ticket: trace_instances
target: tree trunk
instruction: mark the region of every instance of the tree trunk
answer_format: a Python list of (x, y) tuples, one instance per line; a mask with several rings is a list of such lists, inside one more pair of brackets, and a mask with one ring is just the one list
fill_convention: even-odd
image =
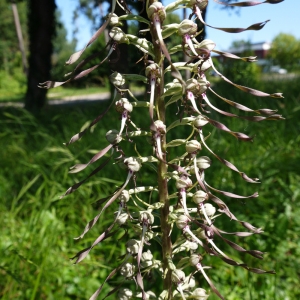
[(26, 53), (25, 49), (23, 36), (22, 34), (22, 30), (20, 22), (19, 15), (17, 7), (17, 5), (14, 0), (13, 2), (12, 0), (12, 8), (14, 19), (17, 35), (19, 43), (19, 48), (21, 52), (22, 56), (22, 59), (23, 71), (26, 76), (28, 75), (27, 68), (27, 62)]
[(51, 57), (53, 48), (52, 43), (52, 39), (55, 33), (55, 8), (56, 10), (55, 0), (30, 0), (29, 3), (28, 22), (29, 38), (30, 44), (29, 49), (30, 53), (29, 60), (29, 69), (26, 95), (25, 102), (25, 108), (34, 112), (38, 111), (43, 107), (46, 102), (46, 96), (47, 90), (38, 88), (38, 84), (50, 79), (51, 61)]

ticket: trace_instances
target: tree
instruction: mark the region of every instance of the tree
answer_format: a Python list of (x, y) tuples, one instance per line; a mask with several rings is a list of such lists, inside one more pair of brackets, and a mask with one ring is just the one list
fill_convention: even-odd
[(35, 112), (41, 109), (46, 104), (46, 91), (38, 88), (38, 84), (49, 78), (51, 67), (51, 57), (53, 49), (52, 39), (53, 39), (55, 32), (55, 8), (56, 10), (55, 0), (29, 0), (28, 7), (29, 8), (28, 15), (29, 46), (29, 68), (27, 86), (27, 90), (25, 100), (25, 108), (31, 111)]
[(270, 50), (269, 55), (274, 64), (282, 66), (289, 70), (294, 70), (300, 68), (300, 40), (297, 40), (292, 34), (281, 33), (275, 37), (272, 42), (272, 46)]

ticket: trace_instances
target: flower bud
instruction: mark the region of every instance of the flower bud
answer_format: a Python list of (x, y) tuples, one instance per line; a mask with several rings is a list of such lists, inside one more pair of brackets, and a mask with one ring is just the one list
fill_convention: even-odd
[(196, 161), (197, 167), (201, 170), (203, 170), (209, 168), (211, 164), (211, 160), (210, 158), (206, 156), (203, 156), (196, 159)]
[[(117, 218), (116, 223), (120, 226), (125, 224), (128, 218), (128, 213), (121, 213)], [(115, 215), (118, 215), (118, 212), (115, 212)]]
[(142, 165), (141, 164), (139, 159), (135, 157), (129, 157), (124, 160), (124, 163), (131, 172), (138, 172), (140, 169)]
[(127, 203), (130, 198), (130, 195), (128, 191), (127, 190), (123, 190), (118, 198), (120, 201), (125, 203), (126, 201)]
[(204, 209), (208, 217), (209, 216), (213, 216), (215, 214), (216, 210), (216, 209), (213, 205), (209, 203), (205, 203), (203, 206), (203, 207), (200, 212), (203, 214), (202, 209)]
[(202, 228), (198, 228), (198, 229), (194, 231), (195, 235), (199, 238), (202, 239), (206, 239), (207, 237), (205, 232)]
[(178, 284), (183, 282), (185, 279), (185, 273), (183, 271), (176, 269), (177, 270), (173, 270), (172, 273), (171, 277), (173, 282), (178, 283)]
[(134, 265), (130, 263), (126, 263), (121, 267), (120, 272), (120, 274), (125, 277), (127, 278), (132, 277), (135, 273), (135, 269), (136, 269)]
[(126, 83), (125, 78), (122, 76), (123, 75), (117, 72), (112, 73), (109, 77), (111, 82), (111, 83), (117, 87), (120, 87)]
[(216, 45), (212, 40), (206, 39), (204, 40), (199, 44), (197, 46), (198, 49), (202, 49), (207, 50), (210, 52), (211, 51), (215, 48)]
[(140, 241), (133, 239), (131, 239), (127, 241), (126, 246), (126, 250), (128, 254), (134, 255), (138, 253), (138, 250), (140, 245)]
[(123, 24), (119, 21), (119, 17), (115, 14), (113, 13), (109, 13), (107, 17), (108, 19), (109, 17), (109, 26), (113, 27), (115, 26), (119, 26)]
[(112, 39), (116, 42), (120, 44), (123, 43), (129, 44), (130, 43), (128, 38), (124, 32), (118, 27), (114, 27), (110, 30), (109, 35), (111, 39)]
[(194, 153), (199, 151), (200, 149), (201, 151), (201, 144), (196, 140), (191, 140), (186, 143), (186, 149), (187, 153)]
[(200, 129), (208, 123), (208, 121), (204, 116), (200, 115), (199, 114), (193, 122), (194, 127), (198, 129)]
[(198, 6), (198, 7), (201, 11), (205, 9), (208, 4), (208, 0), (191, 0), (187, 3), (187, 7), (193, 7), (194, 5)]
[(149, 249), (147, 252), (143, 252), (141, 258), (141, 264), (142, 268), (145, 268), (151, 266), (153, 263), (153, 256)]
[(188, 177), (180, 177), (176, 182), (176, 188), (179, 189), (186, 189), (192, 186), (192, 180)]
[(207, 200), (208, 198), (208, 194), (201, 190), (200, 190), (196, 192), (195, 193), (192, 198), (195, 203), (198, 204), (199, 204)]
[(109, 130), (106, 134), (106, 138), (109, 143), (113, 145), (120, 143), (122, 141), (122, 137), (119, 135), (119, 131), (118, 131), (114, 129), (113, 130)]
[(162, 24), (166, 17), (166, 13), (164, 7), (161, 2), (154, 2), (154, 3), (150, 5), (147, 11), (148, 17), (150, 19), (152, 19), (155, 13), (157, 13)]
[(117, 112), (122, 113), (125, 111), (126, 111), (130, 113), (132, 112), (133, 108), (132, 104), (127, 100), (129, 99), (123, 98), (122, 98), (115, 103)]
[(153, 239), (154, 235), (153, 231), (149, 230), (147, 230), (147, 232), (145, 234), (145, 241), (147, 242)]
[(181, 37), (182, 36), (186, 34), (191, 35), (195, 35), (197, 32), (197, 24), (192, 21), (193, 20), (185, 19), (179, 24), (178, 33)]
[(176, 222), (176, 226), (180, 229), (184, 229), (187, 225), (189, 221), (189, 218), (185, 215), (181, 215), (177, 218)]
[(202, 256), (199, 254), (192, 254), (190, 257), (189, 261), (191, 265), (195, 266), (202, 260)]
[(139, 217), (139, 221), (142, 223), (146, 221), (147, 221), (148, 224), (153, 224), (154, 222), (154, 218), (153, 214), (149, 211), (140, 211), (139, 214), (140, 214)]
[(128, 300), (132, 299), (133, 295), (133, 292), (127, 288), (120, 288), (118, 292), (118, 299), (121, 300)]
[(193, 292), (192, 294), (193, 298), (193, 299), (198, 300), (206, 300), (209, 296), (204, 289), (200, 288), (196, 288)]

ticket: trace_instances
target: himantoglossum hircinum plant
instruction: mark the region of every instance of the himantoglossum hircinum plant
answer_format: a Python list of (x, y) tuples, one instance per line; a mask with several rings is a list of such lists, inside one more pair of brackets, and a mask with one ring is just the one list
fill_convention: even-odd
[[(256, 122), (266, 120), (279, 120), (283, 118), (272, 109), (253, 109), (218, 94), (206, 79), (207, 70), (213, 70), (225, 81), (246, 93), (261, 97), (283, 98), (282, 93), (267, 93), (234, 83), (219, 72), (211, 58), (212, 52), (228, 58), (242, 60), (246, 63), (254, 63), (255, 57), (239, 57), (233, 54), (216, 50), (217, 41), (205, 40), (198, 42), (195, 37), (199, 34), (195, 20), (197, 19), (205, 25), (231, 33), (236, 33), (248, 30), (261, 30), (268, 20), (245, 28), (217, 28), (206, 24), (202, 17), (202, 12), (209, 0), (178, 0), (166, 6), (157, 1), (148, 0), (143, 3), (148, 19), (130, 12), (125, 2), (112, 1), (112, 11), (108, 14), (106, 21), (94, 35), (84, 49), (72, 55), (66, 64), (75, 63), (83, 54), (85, 49), (109, 28), (106, 58), (91, 68), (83, 69), (89, 58), (82, 59), (65, 82), (48, 81), (39, 85), (44, 88), (52, 88), (80, 78), (109, 60), (112, 52), (117, 50), (121, 43), (135, 46), (145, 66), (143, 74), (121, 74), (115, 71), (109, 78), (115, 89), (111, 103), (103, 113), (90, 123), (89, 128), (98, 123), (110, 108), (116, 106), (116, 128), (107, 128), (106, 137), (108, 144), (86, 163), (73, 165), (69, 173), (75, 173), (87, 168), (92, 170), (88, 177), (70, 187), (62, 197), (74, 192), (87, 180), (109, 166), (124, 169), (124, 183), (117, 188), (114, 193), (99, 201), (102, 206), (101, 210), (86, 226), (83, 231), (76, 239), (81, 239), (93, 228), (106, 209), (113, 204), (117, 211), (110, 216), (106, 213), (105, 218), (111, 218), (110, 226), (103, 231), (88, 248), (82, 250), (73, 257), (76, 263), (82, 261), (96, 245), (104, 242), (120, 229), (125, 229), (126, 233), (121, 241), (126, 245), (126, 253), (120, 253), (123, 257), (112, 266), (113, 269), (103, 283), (90, 299), (96, 299), (109, 279), (114, 278), (115, 286), (108, 295), (115, 293), (118, 299), (147, 298), (160, 299), (207, 299), (209, 295), (208, 288), (221, 299), (225, 299), (218, 290), (222, 288), (210, 279), (213, 270), (205, 264), (207, 256), (214, 256), (230, 265), (242, 267), (248, 271), (260, 274), (275, 272), (251, 267), (227, 254), (222, 248), (226, 244), (235, 250), (262, 260), (264, 254), (257, 250), (247, 250), (223, 236), (229, 234), (244, 237), (261, 233), (263, 230), (237, 218), (223, 200), (216, 196), (241, 199), (258, 197), (258, 193), (243, 196), (220, 190), (205, 179), (205, 174), (209, 172), (211, 164), (218, 161), (240, 175), (242, 179), (250, 183), (257, 183), (259, 179), (250, 177), (233, 164), (211, 149), (209, 133), (213, 127), (226, 132), (242, 141), (251, 141), (253, 138), (243, 133), (233, 131), (224, 124), (213, 119), (209, 113), (212, 109), (223, 116)], [(133, 20), (147, 24), (152, 40), (139, 36), (124, 33), (121, 28), (122, 22)], [(245, 228), (245, 231), (227, 233), (218, 227), (218, 218), (223, 214)], [(252, 116), (237, 115), (220, 109), (211, 103), (209, 98), (212, 93), (228, 104), (243, 112), (252, 113)], [(167, 14), (183, 8), (189, 9), (190, 17), (177, 24), (163, 25)], [(148, 86), (147, 100), (137, 100), (130, 89), (124, 88), (126, 82), (138, 82)], [(139, 186), (139, 179), (142, 175), (145, 164), (150, 164), (157, 186)], [(146, 278), (151, 271), (158, 273), (162, 281), (162, 289), (158, 295), (150, 290)], [(251, 1), (228, 4), (214, 0), (221, 5), (228, 5), (241, 7), (262, 4), (277, 4), (281, 0)], [(173, 140), (169, 140), (169, 133), (177, 130), (179, 126), (187, 126), (192, 132), (184, 136), (178, 136)], [(181, 112), (174, 121), (166, 118), (166, 111), (175, 104)], [(183, 39), (181, 44), (170, 48), (164, 39), (177, 35)], [(148, 128), (141, 129), (141, 124), (134, 124), (135, 114), (143, 114), (143, 119), (148, 119)], [(141, 156), (137, 145), (141, 139), (143, 144), (152, 143), (146, 156)], [(188, 56), (188, 62), (173, 61), (172, 55), (180, 51)], [(66, 146), (77, 141), (86, 133), (87, 129), (72, 136)], [(172, 147), (186, 150), (172, 158), (167, 150)], [(152, 247), (157, 242), (161, 247), (161, 254), (154, 259)], [(122, 148), (122, 143), (131, 142), (133, 153), (125, 153)], [(117, 4), (124, 9), (124, 14), (119, 16), (113, 13)], [(191, 78), (183, 79), (184, 70), (190, 70)], [(211, 155), (207, 156), (202, 154), (204, 148)], [(204, 284), (200, 287), (195, 283), (200, 280)], [(101, 163), (92, 169), (99, 159)]]

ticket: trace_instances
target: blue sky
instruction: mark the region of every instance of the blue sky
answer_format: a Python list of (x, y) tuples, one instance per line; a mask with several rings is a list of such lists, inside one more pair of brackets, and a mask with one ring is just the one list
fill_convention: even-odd
[[(238, 13), (219, 9), (224, 6), (218, 4), (212, 0), (209, 1), (206, 22), (210, 25), (217, 27), (247, 27), (255, 23), (270, 20), (261, 31), (248, 31), (236, 34), (231, 34), (223, 32), (219, 30), (207, 28), (207, 38), (215, 41), (219, 50), (228, 50), (233, 41), (242, 39), (248, 41), (254, 42), (271, 41), (277, 35), (282, 32), (294, 35), (298, 39), (300, 39), (300, 18), (299, 14), (300, 10), (300, 0), (286, 0), (276, 5), (266, 4), (258, 5), (253, 7), (241, 8)], [(68, 31), (68, 38), (71, 39), (73, 26), (72, 21), (72, 14), (77, 4), (77, 0), (56, 0), (57, 6), (61, 10), (63, 21)], [(91, 25), (85, 17), (80, 17), (77, 21), (77, 25), (79, 29), (77, 36), (78, 41), (77, 48), (79, 50), (87, 43), (92, 34)], [(172, 1), (164, 1), (165, 5)]]

